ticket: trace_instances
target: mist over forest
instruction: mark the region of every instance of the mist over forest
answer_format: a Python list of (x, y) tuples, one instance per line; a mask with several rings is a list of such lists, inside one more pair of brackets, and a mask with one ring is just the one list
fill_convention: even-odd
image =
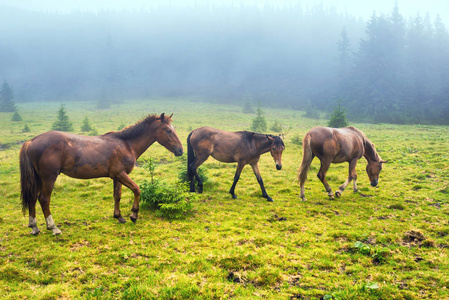
[(14, 91), (14, 102), (45, 101), (104, 101), (115, 103), (129, 99), (143, 99), (156, 97), (177, 98), (192, 98), (210, 102), (235, 103), (250, 101), (268, 106), (280, 106), (310, 111), (330, 111), (339, 101), (346, 110), (350, 120), (369, 122), (449, 124), (449, 34), (444, 22), (437, 16), (428, 15), (405, 18), (396, 4), (386, 16), (374, 13), (367, 21), (320, 5), (304, 10), (300, 5), (279, 7), (274, 6), (230, 5), (213, 6), (197, 5), (175, 8), (162, 6), (151, 10), (80, 12), (64, 13), (34, 11), (0, 6), (0, 80), (7, 81)]

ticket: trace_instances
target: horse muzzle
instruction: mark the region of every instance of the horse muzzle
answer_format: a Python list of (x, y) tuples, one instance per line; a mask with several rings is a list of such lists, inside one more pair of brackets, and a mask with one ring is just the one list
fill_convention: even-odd
[(276, 168), (277, 170), (281, 170), (282, 169), (282, 165), (278, 164), (276, 164)]
[(371, 185), (372, 187), (376, 187), (378, 184), (378, 180), (373, 180), (372, 182), (371, 180)]
[(175, 156), (181, 156), (183, 153), (183, 149), (181, 148), (177, 148), (179, 149), (174, 150), (174, 152), (173, 152)]

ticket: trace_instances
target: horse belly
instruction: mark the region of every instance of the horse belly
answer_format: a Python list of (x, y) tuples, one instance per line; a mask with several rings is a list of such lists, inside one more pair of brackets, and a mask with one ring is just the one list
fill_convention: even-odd
[(92, 149), (91, 147), (89, 152), (86, 149), (74, 148), (69, 147), (65, 149), (68, 150), (65, 161), (61, 170), (61, 173), (71, 177), (81, 179), (85, 179), (103, 177), (109, 177), (109, 156), (106, 150), (103, 154), (97, 149)]
[(71, 177), (81, 179), (85, 179), (103, 177), (108, 177), (109, 175), (108, 168), (99, 164), (92, 166), (94, 165), (84, 164), (86, 165), (73, 166), (75, 167), (62, 169), (61, 173)]

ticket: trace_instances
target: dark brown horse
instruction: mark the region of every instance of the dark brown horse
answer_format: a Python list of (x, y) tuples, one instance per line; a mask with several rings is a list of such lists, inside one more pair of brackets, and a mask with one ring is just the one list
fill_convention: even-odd
[(132, 170), (138, 157), (150, 146), (156, 141), (178, 156), (182, 155), (183, 149), (175, 130), (171, 124), (171, 118), (162, 114), (158, 117), (151, 114), (141, 121), (118, 132), (111, 132), (95, 137), (78, 135), (55, 131), (46, 132), (24, 143), (20, 151), (21, 187), (22, 207), (24, 212), (29, 208), (29, 225), (34, 235), (39, 233), (36, 221), (35, 203), (38, 199), (46, 220), (47, 229), (52, 230), (54, 235), (62, 233), (56, 226), (50, 212), (50, 198), (57, 177), (61, 173), (74, 178), (85, 179), (103, 177), (109, 177), (113, 180), (115, 205), (113, 216), (121, 223), (125, 222), (120, 211), (121, 188), (123, 184), (134, 192), (134, 201), (130, 218), (134, 223), (137, 219), (139, 207), (140, 193), (139, 187), (128, 175)]
[(263, 181), (259, 171), (258, 162), (261, 154), (270, 152), (275, 161), (277, 170), (282, 169), (281, 156), (285, 147), (282, 139), (278, 136), (269, 135), (245, 131), (231, 132), (224, 131), (208, 127), (204, 127), (193, 130), (189, 135), (187, 140), (188, 150), (188, 161), (187, 172), (190, 183), (190, 191), (195, 193), (195, 177), (198, 182), (198, 192), (202, 194), (203, 188), (203, 184), (197, 172), (198, 167), (203, 163), (211, 156), (219, 161), (229, 163), (238, 162), (233, 184), (230, 190), (233, 199), (237, 198), (234, 192), (237, 183), (241, 173), (245, 165), (249, 164), (252, 168), (262, 191), (262, 196), (272, 203), (273, 200), (268, 195), (264, 187)]
[(347, 127), (339, 129), (324, 127), (315, 127), (308, 132), (303, 141), (303, 158), (298, 177), (301, 189), (300, 196), (305, 201), (304, 185), (310, 165), (314, 157), (318, 157), (321, 162), (321, 166), (317, 176), (322, 182), (330, 198), (333, 199), (333, 193), (331, 188), (327, 182), (325, 177), (331, 163), (338, 163), (349, 162), (349, 175), (347, 179), (339, 188), (335, 194), (338, 198), (353, 179), (353, 188), (354, 192), (358, 191), (356, 182), (357, 178), (356, 171), (356, 165), (358, 160), (364, 155), (368, 163), (366, 170), (372, 186), (377, 186), (380, 172), (382, 168), (382, 163), (385, 163), (376, 151), (374, 145), (366, 136), (363, 132), (353, 127)]

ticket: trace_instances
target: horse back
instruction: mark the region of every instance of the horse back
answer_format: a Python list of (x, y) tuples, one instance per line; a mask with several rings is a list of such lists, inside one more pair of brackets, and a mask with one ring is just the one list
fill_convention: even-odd
[(327, 159), (334, 163), (339, 163), (361, 158), (364, 152), (363, 139), (359, 134), (350, 127), (344, 128), (315, 127), (305, 135), (311, 137), (310, 143), (313, 155), (317, 156), (320, 160)]
[(113, 173), (122, 171), (125, 168), (128, 173), (132, 170), (135, 162), (129, 150), (124, 143), (107, 136), (81, 136), (69, 133), (54, 131), (50, 131), (33, 138), (28, 145), (28, 154), (33, 164), (37, 170), (53, 175), (63, 173), (71, 177), (83, 179), (101, 177), (108, 177)]
[(193, 131), (190, 140), (196, 154), (201, 156), (201, 153), (205, 153), (222, 162), (238, 162), (248, 152), (250, 147), (248, 135), (249, 133), (244, 131), (234, 132), (225, 131), (209, 127), (201, 127)]

